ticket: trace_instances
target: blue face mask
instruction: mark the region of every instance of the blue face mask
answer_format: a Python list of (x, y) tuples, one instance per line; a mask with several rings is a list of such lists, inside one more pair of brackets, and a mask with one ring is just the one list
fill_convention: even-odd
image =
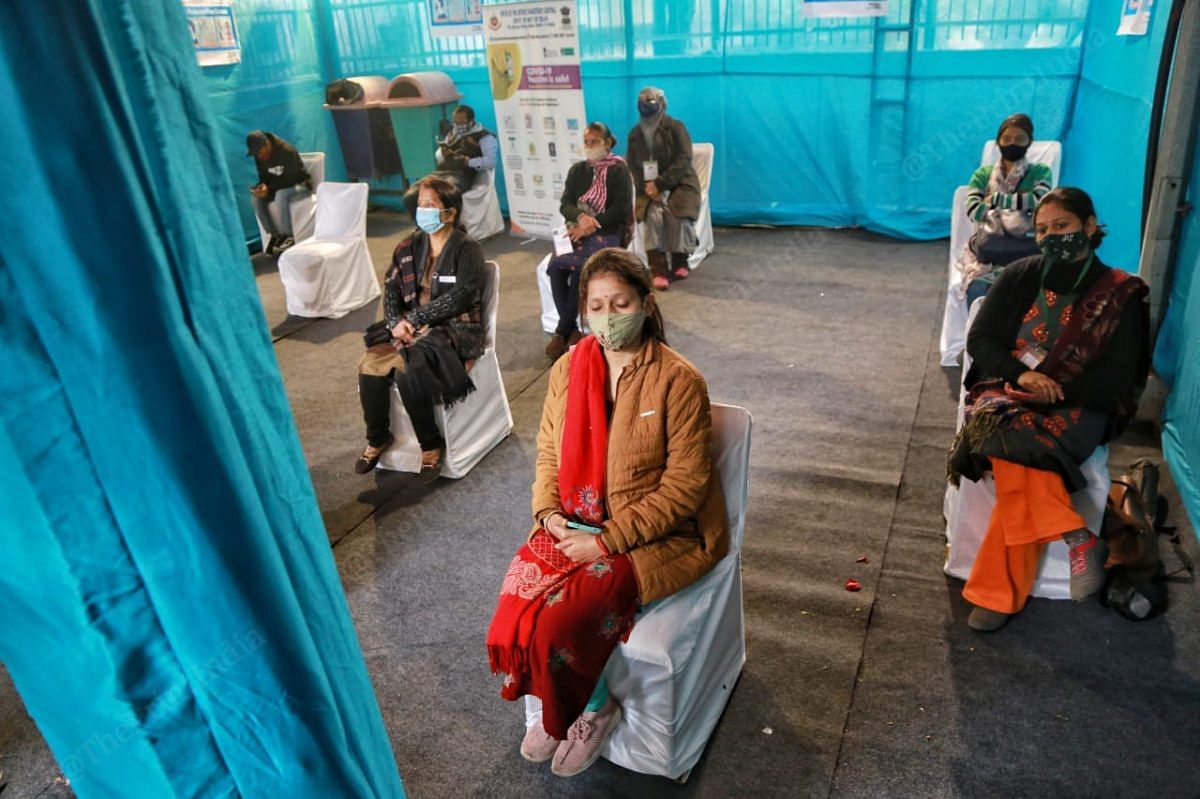
[(637, 105), (640, 115), (645, 118), (651, 117), (658, 113), (659, 109), (659, 103), (656, 101), (639, 100)]
[(446, 225), (441, 219), (441, 215), (442, 209), (435, 208), (419, 207), (416, 212), (416, 224), (423, 231), (431, 235), (437, 232)]

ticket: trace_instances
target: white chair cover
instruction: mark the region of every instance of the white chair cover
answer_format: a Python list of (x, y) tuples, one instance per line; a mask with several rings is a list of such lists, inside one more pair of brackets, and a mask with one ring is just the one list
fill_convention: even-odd
[[(693, 143), (693, 165), (701, 185), (701, 203), (699, 215), (695, 224), (699, 245), (689, 258), (689, 268), (695, 270), (714, 249), (713, 230), (709, 194), (715, 154), (714, 145), (710, 143)], [(643, 224), (638, 222), (629, 250), (637, 254), (648, 266), (648, 257), (645, 249)]]
[[(962, 274), (955, 265), (973, 233), (973, 224), (966, 214), (965, 203), (968, 187), (962, 185), (955, 191), (951, 212), (952, 217), (948, 271), (948, 288), (940, 339), (941, 366), (954, 367), (965, 347), (965, 329), (968, 309), (964, 297), (960, 295)], [(1050, 167), (1052, 174), (1052, 185), (1057, 187), (1062, 158), (1062, 147), (1060, 141), (1033, 141), (1027, 153), (1027, 161), (1043, 163)], [(993, 139), (984, 144), (980, 165), (995, 164), (1000, 158), (998, 146)]]
[(463, 195), (463, 222), (472, 238), (481, 241), (504, 231), (504, 221), (501, 211), (498, 193), (496, 189), (495, 168), (481, 171), (472, 188)]
[[(944, 572), (965, 581), (968, 577), (986, 532), (995, 500), (995, 486), (990, 472), (979, 482), (962, 479), (958, 488), (947, 484), (944, 506), (948, 546)], [(1080, 466), (1088, 486), (1071, 494), (1072, 503), (1091, 531), (1099, 533), (1110, 485), (1107, 446), (1101, 446)], [(1069, 580), (1070, 575), (1067, 545), (1060, 540), (1047, 545), (1031, 596), (1053, 599), (1070, 599)], [(966, 390), (961, 385), (956, 430), (962, 427)], [(968, 321), (968, 330), (982, 304), (982, 297), (972, 305)], [(970, 369), (970, 357), (964, 353), (963, 375)]]
[[(713, 403), (714, 463), (726, 499), (731, 535), (730, 553), (705, 577), (674, 595), (650, 605), (638, 618), (630, 637), (613, 652), (605, 671), (611, 694), (621, 705), (625, 716), (601, 752), (606, 759), (634, 771), (677, 779), (687, 774), (699, 759), (724, 709), (745, 662), (744, 625), (739, 557), (744, 533), (752, 418), (744, 408)], [(541, 701), (535, 697), (526, 696), (526, 725), (541, 724)]]
[[(473, 365), (469, 374), (477, 389), (451, 408), (436, 407), (436, 417), (446, 443), (441, 475), (454, 479), (462, 478), (489, 452), (509, 435), (514, 425), (495, 349), (495, 334), (498, 315), (499, 285), (499, 265), (488, 260), (482, 299), (485, 340), (485, 352)], [(421, 453), (413, 428), (397, 389), (393, 386), (391, 390), (391, 430), (396, 442), (381, 455), (379, 466), (389, 470), (416, 473), (420, 471)]]
[(380, 285), (369, 254), (365, 233), (368, 187), (365, 183), (322, 183), (317, 192), (318, 213), (315, 225), (316, 236), (291, 247), (280, 256), (278, 264), (280, 278), (284, 286), (288, 313), (296, 316), (338, 318), (371, 302), (380, 296)]
[[(291, 206), (293, 227), (293, 237), (297, 243), (313, 236), (316, 214), (316, 202), (315, 193), (320, 184), (324, 182), (325, 166), (325, 154), (321, 152), (299, 154), (313, 181), (313, 194), (308, 197), (296, 200)], [(282, 210), (279, 203), (274, 201), (268, 206), (268, 211), (277, 225), (282, 224)], [(267, 234), (259, 221), (258, 227), (262, 244), (265, 248), (267, 241)]]

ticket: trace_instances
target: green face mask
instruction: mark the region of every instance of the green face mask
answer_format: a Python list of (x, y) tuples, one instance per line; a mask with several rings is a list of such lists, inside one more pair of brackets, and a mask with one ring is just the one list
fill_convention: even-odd
[(1044, 236), (1038, 244), (1045, 256), (1046, 260), (1056, 262), (1065, 262), (1074, 261), (1087, 252), (1090, 245), (1090, 239), (1087, 233), (1081, 230), (1065, 234), (1053, 234)]
[(645, 311), (639, 310), (631, 313), (622, 313), (587, 315), (588, 326), (595, 335), (603, 348), (607, 350), (620, 350), (639, 338), (646, 319)]

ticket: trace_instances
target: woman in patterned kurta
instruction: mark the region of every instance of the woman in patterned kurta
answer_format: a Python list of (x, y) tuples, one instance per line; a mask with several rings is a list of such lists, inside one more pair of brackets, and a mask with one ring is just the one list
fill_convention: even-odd
[(1023, 607), (1031, 591), (1044, 544), (1061, 537), (1070, 545), (1071, 595), (1076, 600), (1093, 595), (1103, 584), (1104, 545), (1072, 507), (1069, 495), (1086, 484), (1079, 467), (1099, 445), (1117, 435), (1132, 416), (1148, 370), (1146, 286), (1138, 277), (1103, 265), (1094, 253), (1103, 237), (1089, 196), (1079, 189), (1058, 188), (1045, 195), (1034, 217), (1041, 254), (1009, 266), (986, 298), (967, 340), (973, 365), (964, 382), (968, 388), (965, 421), (950, 454), (950, 477), (977, 480), (989, 469), (994, 475), (997, 497), (988, 529), (963, 595), (976, 606), (967, 622), (975, 630), (994, 631)]

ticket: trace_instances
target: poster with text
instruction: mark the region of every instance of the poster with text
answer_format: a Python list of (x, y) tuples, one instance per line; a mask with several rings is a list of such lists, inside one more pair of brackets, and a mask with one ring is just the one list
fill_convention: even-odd
[(431, 34), (436, 37), (468, 36), (479, 34), (482, 30), (482, 17), (481, 0), (427, 0)]
[(556, 2), (521, 2), (484, 6), (486, 56), (505, 171), (507, 195), (513, 233), (550, 239), (553, 229), (562, 223), (559, 207), (569, 166), (582, 158), (582, 134), (586, 125), (581, 80), (576, 0), (560, 0)]
[(1148, 29), (1151, 12), (1154, 0), (1123, 0), (1121, 18), (1117, 35), (1145, 35)]
[(203, 67), (241, 63), (241, 48), (231, 2), (220, 2), (184, 0), (184, 10), (199, 65)]
[(888, 0), (804, 0), (803, 5), (804, 15), (808, 17), (863, 17), (886, 16), (888, 8)]

